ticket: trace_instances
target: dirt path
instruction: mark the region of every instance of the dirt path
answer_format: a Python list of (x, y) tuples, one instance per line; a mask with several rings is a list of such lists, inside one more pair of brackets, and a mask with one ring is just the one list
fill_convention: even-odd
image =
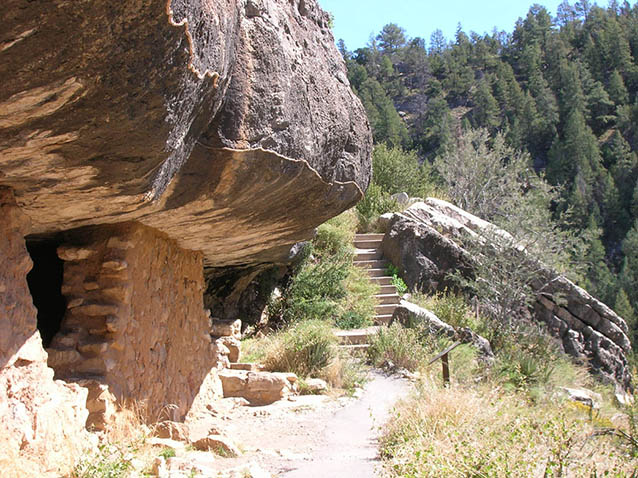
[(337, 399), (319, 396), (296, 397), (295, 401), (284, 401), (265, 407), (237, 407), (223, 413), (227, 416), (218, 423), (224, 434), (233, 438), (244, 452), (242, 457), (222, 460), (216, 463), (227, 469), (256, 464), (276, 477), (287, 478), (341, 477), (346, 478), (370, 478), (379, 476), (380, 463), (377, 458), (377, 439), (380, 427), (385, 423), (393, 406), (399, 399), (410, 391), (410, 382), (371, 371), (367, 384), (358, 397)]

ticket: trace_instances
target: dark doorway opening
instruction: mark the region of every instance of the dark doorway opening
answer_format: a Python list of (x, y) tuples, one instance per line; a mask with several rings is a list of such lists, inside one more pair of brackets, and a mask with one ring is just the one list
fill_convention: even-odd
[(37, 327), (41, 334), (44, 348), (48, 348), (54, 336), (60, 329), (61, 323), (66, 310), (67, 303), (61, 291), (63, 279), (63, 262), (57, 255), (58, 242), (50, 240), (27, 240), (27, 249), (32, 259), (34, 266), (27, 276), (27, 281), (34, 304), (37, 309)]

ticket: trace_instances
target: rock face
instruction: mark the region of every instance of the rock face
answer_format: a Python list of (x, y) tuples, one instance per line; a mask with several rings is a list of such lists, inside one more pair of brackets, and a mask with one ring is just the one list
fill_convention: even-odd
[[(372, 140), (364, 109), (349, 87), (344, 64), (329, 29), (329, 17), (311, 0), (176, 0), (115, 2), (98, 0), (87, 3), (8, 0), (0, 13), (3, 29), (0, 36), (0, 250), (3, 263), (0, 272), (0, 425), (10, 431), (10, 443), (0, 448), (23, 457), (26, 452), (39, 472), (58, 466), (62, 456), (72, 457), (84, 425), (103, 429), (120, 404), (134, 401), (154, 417), (169, 404), (175, 420), (223, 394), (217, 369), (239, 358), (236, 338), (216, 338), (203, 303), (205, 266), (224, 281), (228, 270), (237, 271), (227, 288), (209, 288), (219, 296), (212, 316), (237, 319), (247, 288), (260, 273), (290, 260), (291, 245), (311, 237), (316, 226), (355, 204), (370, 181)], [(36, 327), (36, 313), (30, 296), (50, 296), (67, 307), (47, 325), (48, 362), (62, 381), (53, 381)], [(24, 279), (32, 263), (25, 250), (25, 235), (30, 250), (51, 251), (52, 257), (33, 257), (38, 266), (63, 262), (62, 287), (46, 277), (30, 290)], [(39, 309), (38, 320), (55, 315)]]
[[(486, 237), (485, 232), (512, 239), (507, 232), (444, 201), (430, 198), (423, 202), (414, 204), (402, 213), (397, 213), (389, 220), (387, 232), (383, 241), (384, 254), (400, 271), (404, 280), (412, 290), (421, 290), (429, 292), (442, 291), (455, 285), (448, 279), (448, 274), (455, 272), (467, 277), (472, 277), (472, 257), (462, 246), (462, 239), (469, 237)], [(559, 340), (565, 352), (586, 364), (607, 379), (627, 389), (632, 386), (626, 355), (631, 349), (626, 322), (607, 306), (567, 279), (544, 267), (542, 280), (530, 284), (537, 293), (537, 298), (530, 313), (533, 318), (547, 324), (549, 332)], [(516, 250), (522, 260), (531, 260), (524, 250)]]
[(334, 46), (327, 15), (318, 8), (314, 0), (172, 0), (153, 2), (132, 1), (120, 4), (99, 0), (86, 7), (11, 0), (0, 14), (1, 23), (8, 26), (0, 38), (0, 183), (13, 187), (18, 204), (33, 220), (33, 232), (43, 234), (90, 225), (138, 220), (167, 234), (185, 249), (203, 251), (207, 265), (222, 266), (284, 259), (287, 246), (310, 236), (314, 227), (357, 202), (370, 179), (371, 137), (364, 110), (349, 87), (342, 58)]
[(0, 468), (6, 477), (40, 476), (40, 472), (53, 472), (66, 473), (73, 461), (86, 447), (85, 424), (88, 414), (86, 408), (87, 390), (77, 385), (53, 380), (54, 371), (47, 367), (47, 355), (43, 347), (39, 332), (36, 328), (36, 313), (26, 281), (26, 274), (32, 265), (25, 246), (24, 237), (29, 231), (29, 220), (16, 206), (11, 193), (8, 189), (0, 187), (0, 255), (3, 265), (0, 269), (0, 326), (3, 332), (0, 336)]
[(405, 300), (401, 300), (400, 304), (395, 310), (392, 317), (393, 321), (397, 321), (403, 325), (409, 327), (421, 326), (427, 330), (429, 334), (448, 337), (471, 345), (476, 348), (479, 353), (482, 360), (490, 360), (494, 357), (489, 341), (466, 327), (456, 329), (449, 324), (443, 321), (431, 311)]

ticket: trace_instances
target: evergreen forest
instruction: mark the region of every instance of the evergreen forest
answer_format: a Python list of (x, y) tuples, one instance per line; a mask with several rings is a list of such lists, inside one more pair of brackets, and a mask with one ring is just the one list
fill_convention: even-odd
[(544, 6), (532, 5), (525, 18), (519, 19), (511, 33), (494, 31), (490, 34), (465, 33), (460, 23), (454, 39), (446, 39), (439, 29), (427, 39), (409, 37), (399, 25), (388, 24), (362, 48), (350, 52), (342, 40), (337, 43), (347, 63), (350, 83), (367, 110), (376, 144), (384, 150), (403, 150), (409, 158), (416, 155), (425, 168), (455, 149), (468, 130), (486, 132), (491, 141), (503, 139), (508, 149), (528, 155), (530, 170), (558, 193), (546, 207), (563, 230), (581, 239), (583, 246), (572, 258), (583, 266), (579, 284), (616, 310), (631, 324), (636, 342), (638, 292), (638, 5), (612, 0), (605, 9), (585, 0), (572, 4), (564, 0), (554, 18)]

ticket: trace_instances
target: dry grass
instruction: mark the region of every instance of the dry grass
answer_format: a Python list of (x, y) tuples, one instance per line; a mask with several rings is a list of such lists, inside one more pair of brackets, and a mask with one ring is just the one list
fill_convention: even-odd
[(587, 412), (557, 400), (532, 403), (526, 394), (505, 392), (492, 384), (471, 387), (455, 386), (450, 389), (442, 388), (435, 379), (426, 378), (415, 396), (399, 406), (396, 419), (389, 422), (382, 441), (382, 449), (392, 476), (409, 478), (442, 477), (575, 477), (633, 477), (638, 465), (638, 460), (632, 457), (623, 443), (611, 437), (591, 437), (597, 421), (590, 421)]
[[(81, 458), (76, 465), (70, 478), (125, 478), (143, 476), (149, 476), (145, 473), (151, 469), (154, 459), (162, 453), (164, 447), (150, 444), (147, 439), (153, 434), (153, 427), (148, 425), (149, 418), (144, 402), (129, 402), (121, 406), (110, 420), (106, 430), (100, 434), (100, 445), (97, 451)], [(165, 415), (170, 415), (170, 406), (166, 406), (166, 411), (161, 411), (159, 419), (166, 419)]]

